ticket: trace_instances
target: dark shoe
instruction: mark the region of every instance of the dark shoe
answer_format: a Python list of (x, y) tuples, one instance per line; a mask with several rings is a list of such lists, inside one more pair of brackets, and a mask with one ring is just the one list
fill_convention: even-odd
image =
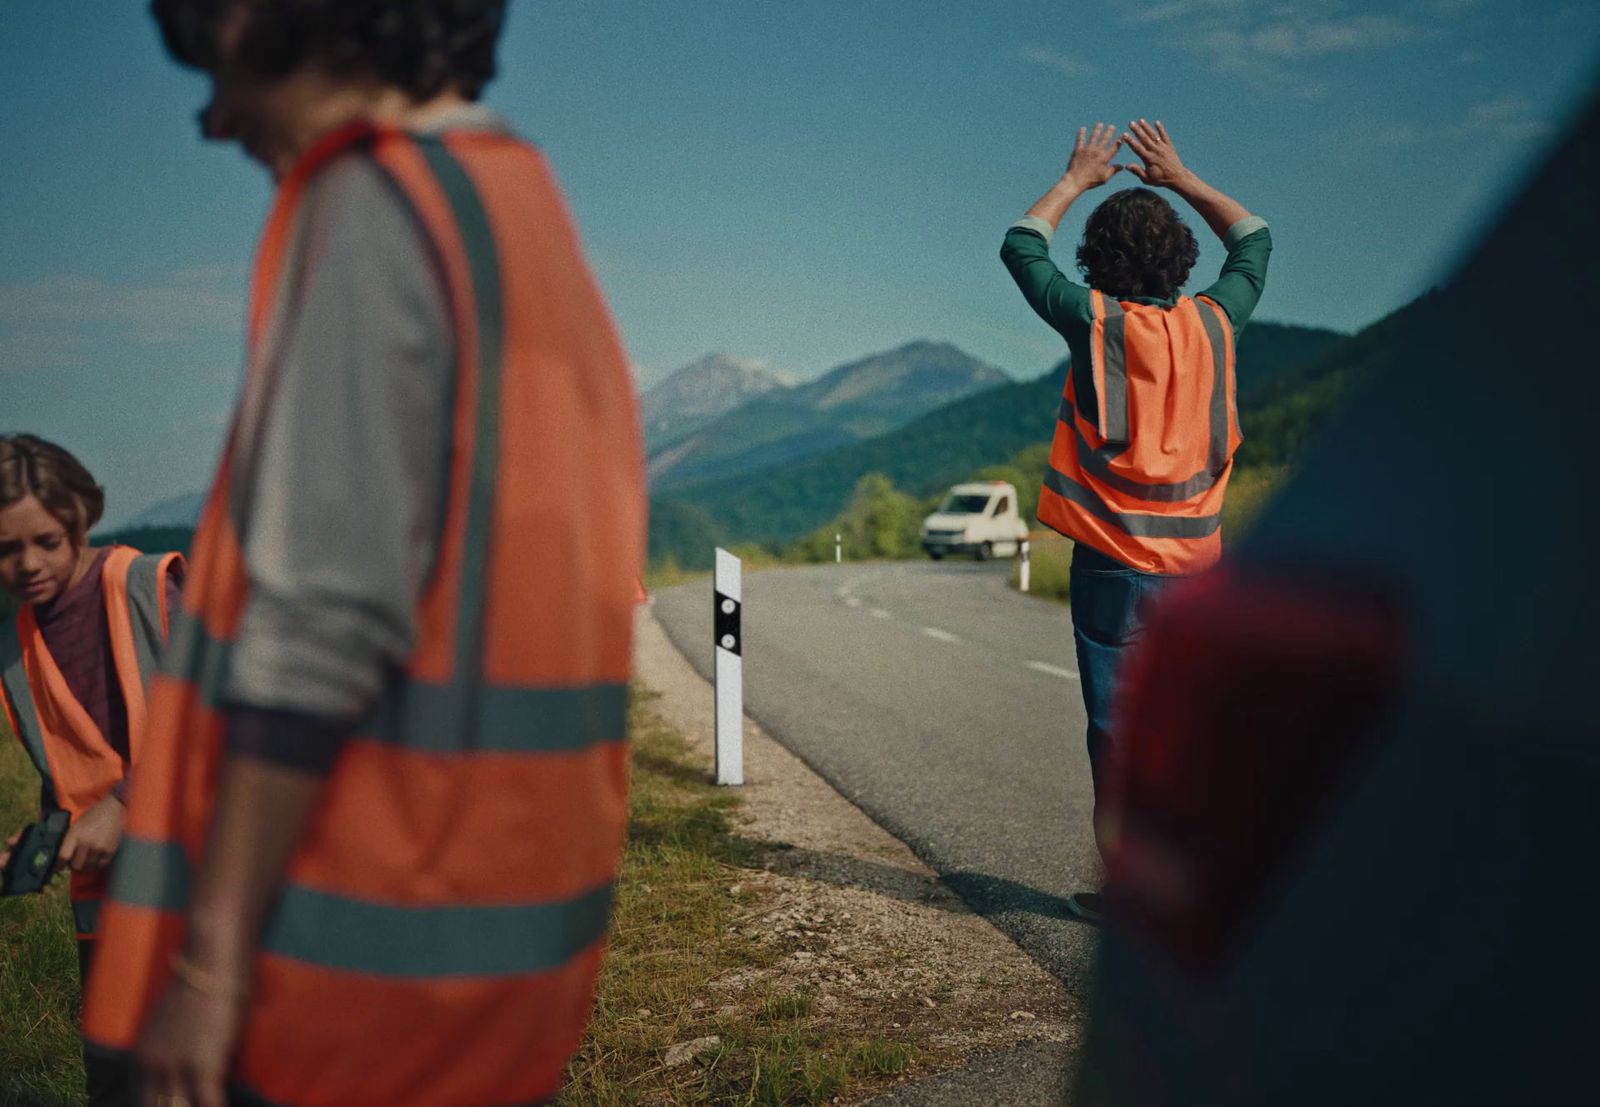
[(1067, 906), (1070, 913), (1079, 919), (1096, 926), (1102, 925), (1102, 894), (1098, 892), (1079, 892), (1068, 897)]

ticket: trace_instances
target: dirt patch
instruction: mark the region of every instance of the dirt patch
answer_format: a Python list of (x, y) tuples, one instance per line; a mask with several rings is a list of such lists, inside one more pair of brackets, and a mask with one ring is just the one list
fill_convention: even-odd
[[(991, 924), (975, 914), (902, 843), (878, 826), (755, 724), (746, 719), (744, 801), (735, 814), (744, 834), (764, 844), (759, 868), (736, 873), (731, 891), (743, 905), (735, 923), (743, 936), (778, 954), (767, 966), (736, 969), (714, 979), (707, 1004), (741, 1005), (748, 993), (803, 997), (813, 1014), (913, 1045), (918, 1059), (903, 1080), (957, 1068), (975, 1056), (1029, 1041), (1077, 1047), (1083, 1012), (1064, 988)], [(636, 679), (660, 696), (650, 707), (684, 737), (709, 770), (714, 733), (711, 688), (683, 658), (645, 606), (639, 613)], [(855, 1090), (838, 1101), (858, 1102), (884, 1086)]]

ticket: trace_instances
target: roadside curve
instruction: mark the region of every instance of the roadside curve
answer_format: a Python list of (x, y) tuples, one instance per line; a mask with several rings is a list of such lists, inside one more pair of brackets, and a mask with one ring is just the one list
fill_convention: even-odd
[[(1092, 795), (1084, 746), (1084, 718), (1067, 611), (1019, 594), (1006, 587), (1006, 564), (912, 562), (783, 568), (750, 573), (744, 579), (746, 713), (881, 825), (905, 842), (975, 909), (993, 921), (1080, 999), (1086, 996), (1096, 932), (1068, 914), (1064, 897), (1099, 885), (1090, 822)], [(690, 583), (657, 593), (655, 616), (702, 675), (711, 673), (711, 597), (708, 583)]]
[[(1081, 1009), (1063, 987), (991, 923), (975, 913), (906, 848), (748, 719), (745, 726), (746, 784), (737, 789), (744, 835), (771, 845), (764, 871), (731, 874), (758, 905), (741, 927), (787, 953), (774, 975), (751, 979), (748, 969), (730, 965), (713, 983), (713, 993), (762, 991), (810, 997), (812, 1016), (859, 1040), (880, 1037), (915, 1049), (916, 1062), (887, 1094), (899, 1105), (985, 1104), (994, 1107), (1055, 1107), (1063, 1103), (1080, 1037)], [(709, 765), (713, 713), (711, 689), (670, 641), (647, 607), (637, 619), (636, 674), (638, 683), (657, 695), (650, 709), (685, 737)], [(882, 1081), (843, 1098), (853, 1104), (883, 1088)], [(706, 995), (708, 1007), (726, 1001)]]

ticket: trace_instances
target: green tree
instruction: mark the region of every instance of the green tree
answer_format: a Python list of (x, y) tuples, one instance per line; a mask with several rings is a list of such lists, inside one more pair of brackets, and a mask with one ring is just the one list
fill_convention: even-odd
[(853, 559), (913, 557), (920, 551), (920, 523), (926, 512), (920, 500), (895, 488), (887, 475), (873, 471), (860, 478), (844, 511), (835, 519), (803, 539), (791, 549), (791, 557), (808, 561), (825, 561), (833, 558), (835, 534), (841, 535), (846, 553)]
[(651, 565), (662, 569), (671, 561), (675, 569), (700, 570), (712, 568), (714, 560), (714, 548), (727, 543), (724, 531), (703, 508), (677, 500), (655, 500), (651, 506), (648, 537), (648, 558)]

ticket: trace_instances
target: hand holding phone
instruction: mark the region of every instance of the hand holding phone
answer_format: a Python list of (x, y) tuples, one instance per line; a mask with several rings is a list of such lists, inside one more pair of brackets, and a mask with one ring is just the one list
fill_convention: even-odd
[(12, 846), (0, 880), (0, 894), (5, 896), (39, 892), (44, 890), (53, 874), (58, 853), (70, 825), (70, 816), (65, 810), (49, 813), (42, 821), (25, 828)]

